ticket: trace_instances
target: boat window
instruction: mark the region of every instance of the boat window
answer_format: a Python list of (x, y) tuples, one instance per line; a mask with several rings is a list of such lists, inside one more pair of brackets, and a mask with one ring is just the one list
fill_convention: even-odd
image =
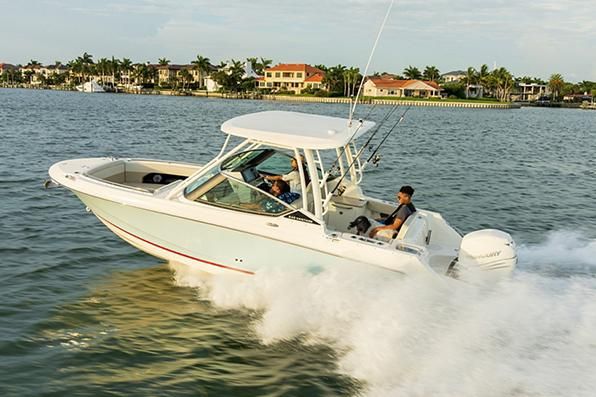
[(231, 173), (239, 178), (241, 177), (245, 182), (255, 184), (262, 182), (260, 179), (260, 174), (273, 175), (282, 175), (292, 171), (291, 162), (292, 156), (283, 152), (272, 149), (258, 149), (241, 153), (226, 160), (221, 166), (221, 170)]
[(200, 177), (185, 188), (184, 191), (185, 196), (187, 196), (193, 192), (204, 184), (211, 179), (216, 175), (219, 174), (219, 166), (214, 166), (208, 171)]
[(289, 155), (282, 152), (275, 151), (275, 152), (263, 161), (258, 165), (258, 171), (268, 174), (283, 175), (289, 173), (292, 169), (291, 165), (291, 161), (293, 157)]
[(207, 183), (209, 190), (199, 189), (202, 191), (198, 197), (190, 197), (196, 195), (192, 194), (186, 197), (195, 201), (207, 203), (236, 210), (267, 215), (277, 215), (288, 212), (292, 209), (281, 201), (266, 193), (261, 190), (224, 175), (220, 174)]
[(272, 149), (259, 149), (257, 150), (252, 150), (240, 153), (236, 155), (231, 157), (223, 162), (221, 166), (221, 170), (225, 170), (237, 172), (241, 171), (246, 167), (250, 165), (255, 165), (261, 162), (265, 158), (272, 154), (275, 151)]

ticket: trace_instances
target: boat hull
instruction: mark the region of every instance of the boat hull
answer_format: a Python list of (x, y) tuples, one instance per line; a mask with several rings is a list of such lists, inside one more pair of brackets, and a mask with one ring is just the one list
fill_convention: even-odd
[[(112, 232), (133, 246), (149, 254), (168, 261), (179, 262), (208, 273), (217, 274), (227, 273), (251, 275), (264, 269), (286, 268), (291, 269), (300, 268), (318, 270), (331, 266), (362, 266), (365, 260), (358, 255), (349, 255), (353, 249), (347, 240), (323, 238), (327, 244), (338, 246), (340, 252), (325, 252), (314, 248), (319, 244), (315, 229), (311, 230), (310, 246), (290, 242), (251, 232), (234, 229), (201, 221), (131, 206), (77, 192), (77, 196)], [(406, 272), (408, 260), (418, 262), (409, 254), (410, 258), (393, 258), (395, 264), (402, 262), (391, 270)], [(284, 226), (278, 226), (282, 235)], [(419, 264), (411, 263), (412, 268)], [(368, 254), (375, 254), (373, 249)]]

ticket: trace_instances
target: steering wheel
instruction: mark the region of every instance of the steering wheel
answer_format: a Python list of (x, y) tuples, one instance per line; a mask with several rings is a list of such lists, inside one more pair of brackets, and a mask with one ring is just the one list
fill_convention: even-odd
[(269, 172), (263, 171), (256, 169), (258, 170), (256, 170), (260, 177), (261, 179), (262, 177), (263, 182), (268, 184), (270, 187), (272, 183), (265, 178), (268, 176), (273, 176), (277, 175)]

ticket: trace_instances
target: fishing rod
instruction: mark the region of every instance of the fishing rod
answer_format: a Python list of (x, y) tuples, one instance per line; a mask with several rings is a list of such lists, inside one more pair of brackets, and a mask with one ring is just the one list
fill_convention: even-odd
[[(362, 127), (363, 123), (361, 123), (352, 136), (346, 145), (343, 146), (341, 151), (335, 159), (333, 163), (325, 173), (321, 179), (321, 186), (326, 182), (328, 177), (334, 172), (338, 169), (338, 163), (342, 157), (344, 155), (349, 144), (353, 139), (359, 129)], [(395, 105), (389, 110), (377, 125), (375, 129), (371, 135), (368, 139), (363, 147), (367, 146), (371, 142), (374, 137), (380, 130), (380, 129), (384, 124), (393, 114), (397, 109), (399, 105)], [(365, 117), (366, 118), (371, 114), (373, 110), (376, 107), (376, 103), (369, 111)]]
[[(376, 154), (389, 136), (402, 121), (404, 120), (405, 116), (411, 107), (411, 105), (406, 108), (406, 109), (399, 118), (388, 131), (383, 138), (377, 147), (369, 157), (361, 168), (362, 169)], [(329, 199), (340, 186), (342, 182), (351, 168), (359, 158), (362, 153), (365, 146), (363, 146), (356, 155), (352, 161), (342, 175), (341, 175), (339, 180), (329, 194)]]
[(399, 118), (398, 120), (393, 126), (385, 135), (381, 141), (373, 152), (365, 162), (363, 165), (363, 167), (371, 161), (375, 156), (389, 136), (393, 131), (404, 119), (406, 115), (411, 108), (413, 106), (409, 105)]
[(380, 38), (392, 9), (395, 0), (391, 0), (391, 2), (388, 8), (376, 38), (365, 68), (363, 76), (361, 80), (353, 106), (350, 106), (349, 116), (349, 120), (348, 125), (351, 126), (352, 121), (353, 117), (358, 101), (360, 95), (362, 91), (363, 85), (376, 48), (380, 40)]
[[(356, 160), (359, 157), (364, 149), (369, 146), (372, 140), (380, 130), (384, 124), (394, 113), (397, 109), (399, 105), (396, 104), (389, 110), (363, 145), (358, 151), (355, 156)], [(346, 149), (349, 145), (349, 140), (348, 144), (344, 145), (340, 154), (336, 159), (336, 160), (330, 168), (326, 174), (326, 178), (330, 174), (335, 171), (337, 167), (337, 163), (344, 153), (345, 153)], [(349, 170), (354, 163), (354, 160), (347, 169)]]
[[(392, 9), (395, 0), (391, 0), (391, 1), (378, 32), (365, 68), (363, 77), (360, 82), (356, 97), (352, 105), (350, 102), (348, 124), (348, 128), (352, 128), (352, 122), (358, 100), (362, 91), (364, 81), (371, 63), (377, 46), (380, 40), (381, 35), (383, 31)], [(362, 119), (360, 119), (360, 124), (354, 131), (350, 137), (347, 144), (342, 148), (342, 152), (336, 158), (329, 170), (322, 179), (321, 183), (323, 184), (331, 172), (335, 170), (340, 159), (345, 154), (346, 148), (353, 140), (358, 132), (363, 127), (363, 122), (377, 105), (373, 104), (367, 115)], [(376, 133), (382, 124), (382, 122), (375, 132)]]
[[(341, 152), (338, 155), (322, 179), (324, 182), (328, 176), (335, 170), (341, 157), (345, 154), (346, 149), (346, 145), (344, 145)], [(348, 140), (348, 144), (352, 141), (358, 132), (362, 127), (364, 123), (363, 123), (368, 117), (376, 107), (376, 104), (375, 103), (362, 119), (360, 119), (360, 124), (354, 131)], [(385, 117), (382, 122), (386, 119)]]

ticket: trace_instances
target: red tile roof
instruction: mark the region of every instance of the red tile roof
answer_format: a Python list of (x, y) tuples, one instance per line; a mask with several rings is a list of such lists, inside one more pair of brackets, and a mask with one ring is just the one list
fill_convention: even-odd
[(315, 74), (305, 79), (305, 82), (316, 82), (320, 83), (323, 81), (324, 77), (323, 75), (319, 74)]
[(313, 67), (307, 64), (279, 64), (275, 66), (267, 69), (266, 70), (267, 72), (274, 71), (298, 72), (304, 72), (310, 74), (320, 74), (324, 76), (325, 72), (315, 67)]
[(437, 90), (441, 90), (439, 86), (436, 82), (432, 81), (416, 80), (406, 80), (390, 79), (379, 77), (369, 77), (368, 79), (378, 88), (405, 88), (410, 85), (417, 82), (422, 82), (432, 87)]

